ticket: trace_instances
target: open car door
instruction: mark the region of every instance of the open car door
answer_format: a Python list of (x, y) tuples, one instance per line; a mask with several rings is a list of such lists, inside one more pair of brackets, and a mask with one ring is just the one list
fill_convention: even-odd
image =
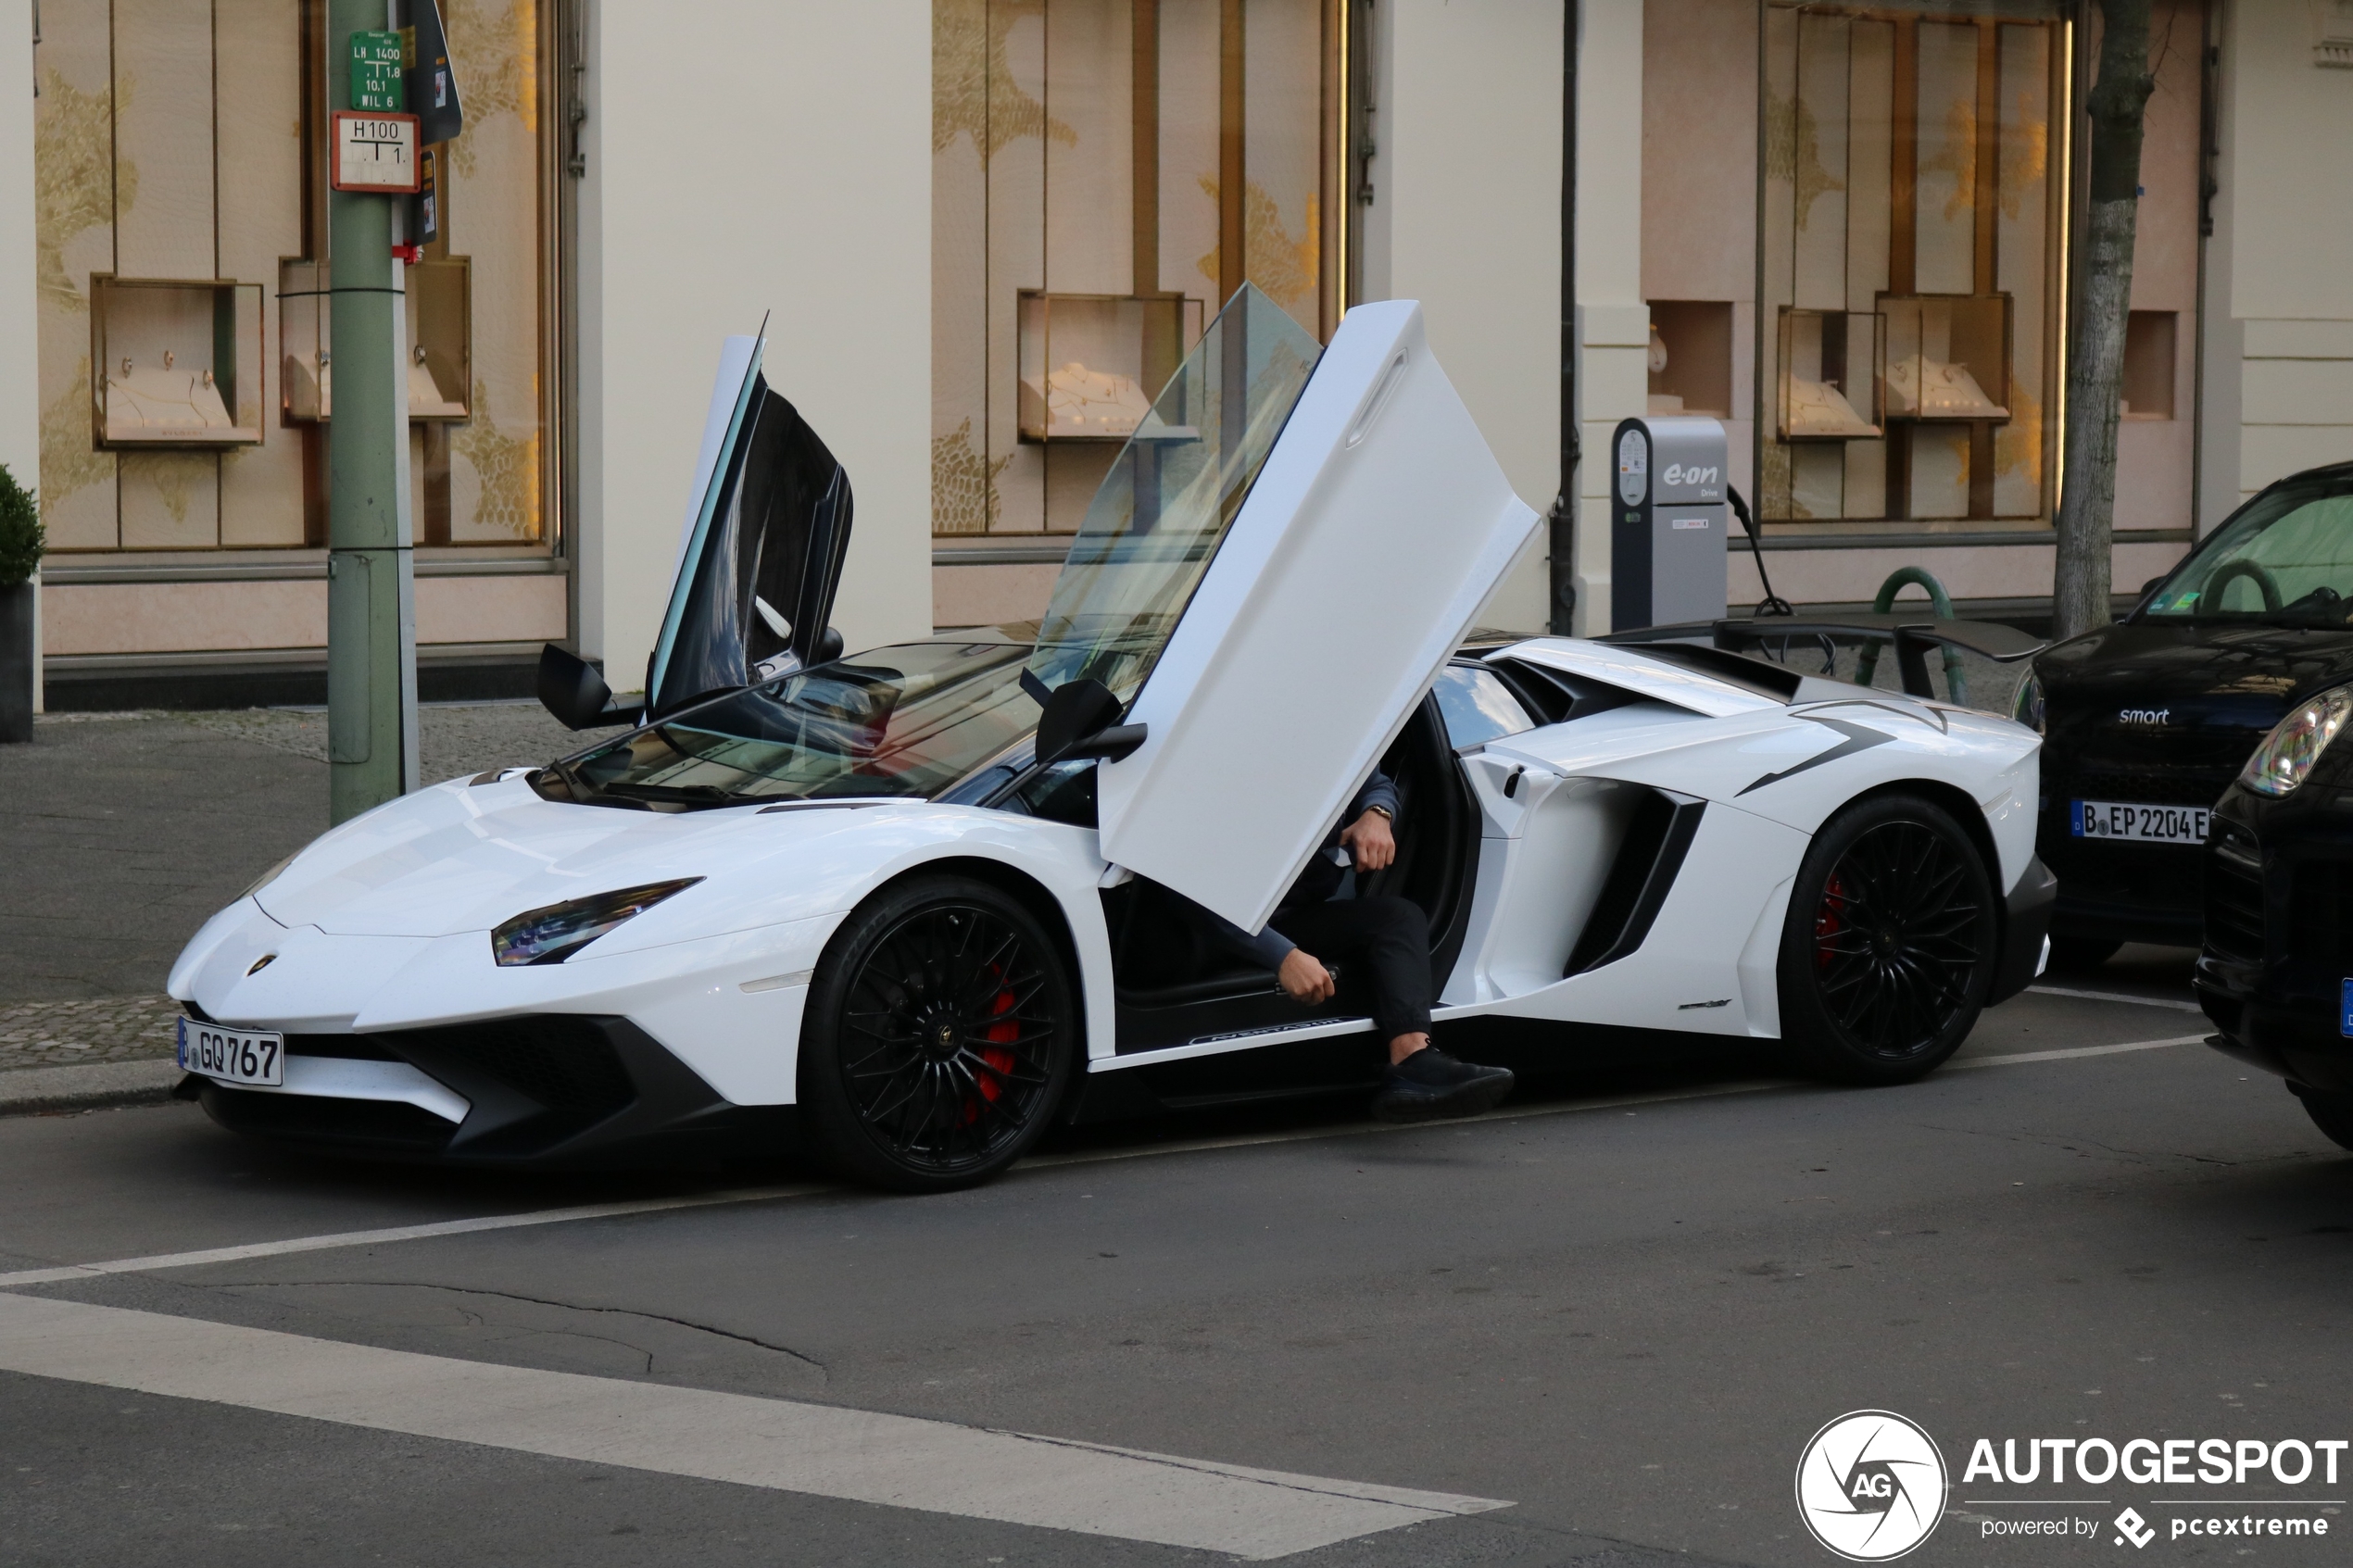
[(646, 718), (657, 719), (712, 693), (739, 687), (837, 656), (840, 641), (828, 627), (850, 532), (852, 502), (847, 473), (790, 402), (769, 387), (761, 372), (761, 340), (735, 336), (726, 340), (702, 445), (671, 596), (648, 672)]
[(1537, 527), (1427, 345), (1419, 306), (1403, 300), (1353, 307), (1326, 348), (1265, 296), (1246, 285), (1220, 313), (1110, 470), (1059, 578), (1029, 668), (1034, 691), (1091, 677), (1127, 703), (1126, 720), (1147, 730), (1141, 747), (1100, 768), (1098, 797), (1103, 857), (1172, 888), (1249, 930), (1259, 929), (1400, 729)]

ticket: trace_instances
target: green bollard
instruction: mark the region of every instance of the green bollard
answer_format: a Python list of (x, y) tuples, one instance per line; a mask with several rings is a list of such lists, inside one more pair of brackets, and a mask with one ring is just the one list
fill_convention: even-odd
[[(1897, 593), (1906, 585), (1918, 585), (1928, 591), (1935, 619), (1955, 620), (1950, 596), (1934, 575), (1919, 566), (1904, 566), (1888, 575), (1872, 604), (1875, 614), (1892, 612)], [(1947, 645), (1943, 650), (1950, 700), (1957, 704), (1967, 704), (1967, 684), (1963, 662), (1958, 650)], [(1874, 680), (1880, 649), (1877, 644), (1867, 645), (1859, 655), (1856, 684), (1869, 686)]]

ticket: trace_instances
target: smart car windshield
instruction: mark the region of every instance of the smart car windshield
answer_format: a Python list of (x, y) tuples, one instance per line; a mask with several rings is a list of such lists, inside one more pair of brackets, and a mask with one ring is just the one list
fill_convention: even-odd
[(2156, 622), (2205, 621), (2249, 622), (2336, 628), (2353, 622), (2353, 495), (2342, 479), (2284, 485), (2254, 499), (2196, 552), (2152, 595), (2137, 619)]
[(935, 641), (887, 646), (716, 698), (556, 767), (577, 798), (674, 809), (759, 801), (884, 797), (928, 797), (960, 780), (1035, 728), (1040, 709), (1018, 682), (1027, 646), (1011, 641)]

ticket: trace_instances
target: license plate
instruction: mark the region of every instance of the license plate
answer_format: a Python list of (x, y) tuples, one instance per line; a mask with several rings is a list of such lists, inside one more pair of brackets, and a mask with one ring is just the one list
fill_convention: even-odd
[(2073, 836), (2185, 845), (2203, 845), (2208, 835), (2211, 813), (2207, 808), (2132, 804), (2077, 800), (2071, 803)]
[(178, 1022), (178, 1064), (182, 1070), (233, 1083), (274, 1086), (283, 1085), (283, 1036), (280, 1033), (227, 1028), (182, 1017)]

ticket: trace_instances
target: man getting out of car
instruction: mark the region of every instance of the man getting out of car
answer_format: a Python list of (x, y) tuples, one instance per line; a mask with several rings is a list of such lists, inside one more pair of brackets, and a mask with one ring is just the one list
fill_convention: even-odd
[(1200, 907), (1190, 906), (1216, 942), (1233, 953), (1274, 970), (1284, 991), (1294, 1000), (1314, 1007), (1332, 997), (1336, 984), (1323, 958), (1359, 963), (1369, 973), (1376, 1033), (1388, 1043), (1390, 1065), (1371, 1108), (1376, 1116), (1388, 1121), (1415, 1121), (1477, 1114), (1499, 1102), (1515, 1084), (1509, 1070), (1464, 1062), (1432, 1046), (1429, 1034), (1434, 990), (1426, 916), (1415, 903), (1395, 896), (1350, 896), (1352, 874), (1369, 874), (1389, 866), (1397, 856), (1392, 826), (1401, 802), (1393, 782), (1377, 769), (1262, 929), (1255, 935)]

